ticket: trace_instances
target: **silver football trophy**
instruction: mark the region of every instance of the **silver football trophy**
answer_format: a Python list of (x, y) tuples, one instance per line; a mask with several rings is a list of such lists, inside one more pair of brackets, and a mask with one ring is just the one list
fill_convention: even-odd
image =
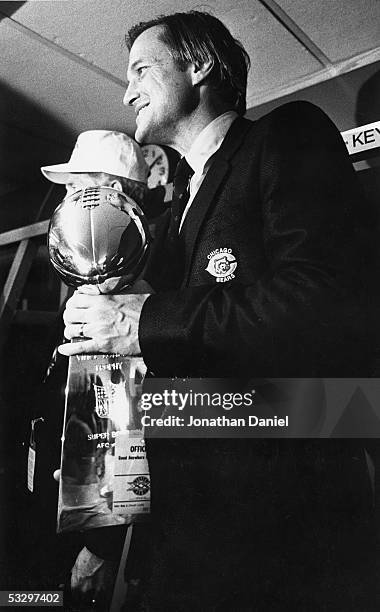
[[(141, 519), (150, 509), (150, 480), (140, 422), (139, 403), (144, 372), (143, 359), (114, 354), (89, 354), (70, 357), (66, 390), (61, 461), (61, 473), (58, 506), (58, 531), (83, 530), (90, 528), (117, 525)], [(120, 191), (107, 187), (91, 187), (77, 192), (63, 200), (52, 215), (48, 235), (49, 258), (56, 271), (66, 284), (91, 294), (120, 293), (133, 283), (142, 270), (146, 261), (150, 242), (148, 225), (141, 210), (133, 200)]]

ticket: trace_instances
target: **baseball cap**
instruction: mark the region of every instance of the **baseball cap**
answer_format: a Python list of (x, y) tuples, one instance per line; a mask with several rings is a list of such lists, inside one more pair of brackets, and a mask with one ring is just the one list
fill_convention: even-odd
[(126, 178), (146, 183), (149, 169), (139, 146), (132, 138), (121, 132), (102, 130), (91, 130), (80, 133), (78, 137), (69, 161), (65, 163), (41, 167), (42, 174), (50, 181), (55, 183), (64, 184), (68, 182), (70, 173), (84, 173), (101, 172)]

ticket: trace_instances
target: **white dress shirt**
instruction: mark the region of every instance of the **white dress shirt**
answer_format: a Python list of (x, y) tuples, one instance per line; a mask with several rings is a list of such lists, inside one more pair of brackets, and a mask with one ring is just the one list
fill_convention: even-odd
[(215, 119), (204, 128), (197, 137), (185, 157), (186, 160), (194, 172), (189, 185), (190, 195), (188, 202), (182, 216), (180, 227), (180, 231), (184, 221), (190, 207), (211, 164), (211, 158), (220, 147), (231, 125), (238, 115), (235, 111), (227, 111)]

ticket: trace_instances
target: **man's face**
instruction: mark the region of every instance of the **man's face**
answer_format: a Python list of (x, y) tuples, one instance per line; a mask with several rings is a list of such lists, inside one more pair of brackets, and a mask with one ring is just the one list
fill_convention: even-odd
[(82, 190), (88, 187), (100, 186), (105, 184), (104, 178), (93, 174), (79, 173), (73, 173), (69, 175), (69, 180), (66, 184), (66, 192), (68, 197), (79, 190)]
[(127, 76), (129, 83), (124, 99), (124, 105), (129, 104), (134, 106), (136, 114), (136, 130), (135, 137), (138, 142), (164, 144), (171, 146), (175, 145), (178, 134), (183, 127), (189, 114), (196, 107), (195, 90), (192, 83), (191, 72), (192, 64), (184, 71), (180, 70), (171, 56), (168, 47), (160, 40), (161, 26), (155, 26), (143, 32), (135, 41), (130, 52)]

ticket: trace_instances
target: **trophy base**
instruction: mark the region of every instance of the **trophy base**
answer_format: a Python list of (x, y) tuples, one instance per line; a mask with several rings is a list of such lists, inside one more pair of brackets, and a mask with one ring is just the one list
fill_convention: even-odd
[(118, 355), (91, 354), (70, 356), (67, 382), (61, 458), (61, 473), (59, 493), (57, 532), (81, 530), (130, 523), (142, 520), (148, 515), (150, 508), (150, 479), (140, 418), (140, 401), (145, 367), (143, 359)]

